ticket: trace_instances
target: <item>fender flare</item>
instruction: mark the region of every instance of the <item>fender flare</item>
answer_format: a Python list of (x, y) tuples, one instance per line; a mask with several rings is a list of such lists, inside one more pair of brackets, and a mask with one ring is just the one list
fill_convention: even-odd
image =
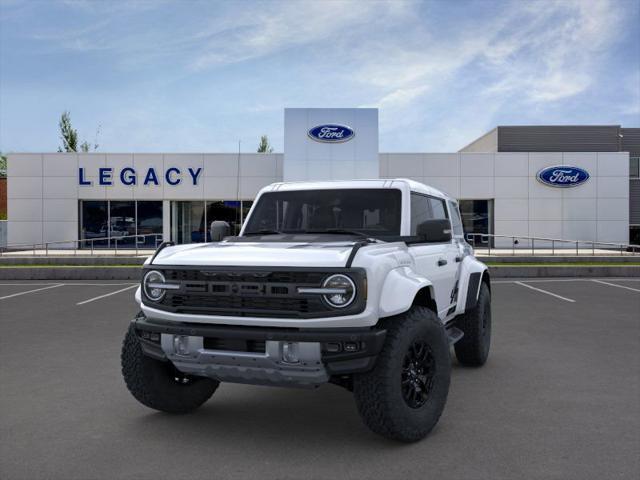
[(455, 315), (461, 314), (474, 308), (477, 302), (481, 284), (484, 280), (490, 287), (490, 279), (488, 269), (486, 265), (475, 258), (471, 256), (466, 256), (463, 260), (460, 270), (458, 290), (458, 298)]
[(435, 299), (433, 287), (432, 283), (426, 278), (417, 274), (410, 267), (399, 267), (390, 271), (385, 278), (381, 291), (379, 303), (379, 317), (382, 318), (402, 313), (410, 309), (418, 292), (425, 288), (428, 288), (432, 299)]

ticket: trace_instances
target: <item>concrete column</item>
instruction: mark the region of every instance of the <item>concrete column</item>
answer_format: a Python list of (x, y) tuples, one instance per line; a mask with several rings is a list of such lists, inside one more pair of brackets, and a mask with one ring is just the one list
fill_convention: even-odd
[(163, 241), (171, 241), (171, 214), (170, 210), (171, 206), (171, 201), (167, 200), (163, 200)]

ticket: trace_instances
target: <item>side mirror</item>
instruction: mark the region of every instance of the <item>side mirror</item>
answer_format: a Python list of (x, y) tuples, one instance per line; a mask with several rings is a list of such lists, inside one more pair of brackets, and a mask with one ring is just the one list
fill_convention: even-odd
[(452, 229), (450, 221), (447, 219), (432, 219), (420, 223), (417, 227), (416, 235), (421, 238), (422, 241), (436, 243), (449, 242), (452, 237)]
[(230, 235), (230, 226), (227, 222), (223, 221), (213, 221), (210, 226), (210, 233), (211, 241), (215, 242), (219, 242), (224, 238)]

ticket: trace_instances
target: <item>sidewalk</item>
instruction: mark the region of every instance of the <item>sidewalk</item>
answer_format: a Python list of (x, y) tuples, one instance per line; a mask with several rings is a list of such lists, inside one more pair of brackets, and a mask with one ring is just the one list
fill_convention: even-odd
[[(155, 252), (151, 249), (139, 250), (121, 250), (95, 250), (93, 255), (84, 250), (49, 250), (47, 255), (45, 250), (27, 251), (6, 253), (0, 256), (0, 280), (139, 280), (142, 263)], [(533, 253), (530, 249), (510, 250), (491, 250), (491, 257), (486, 249), (479, 249), (475, 252), (478, 259), (486, 263), (489, 267), (492, 278), (573, 277), (640, 277), (640, 255), (627, 253), (613, 252), (609, 250), (578, 250), (579, 255), (573, 250), (537, 250)]]

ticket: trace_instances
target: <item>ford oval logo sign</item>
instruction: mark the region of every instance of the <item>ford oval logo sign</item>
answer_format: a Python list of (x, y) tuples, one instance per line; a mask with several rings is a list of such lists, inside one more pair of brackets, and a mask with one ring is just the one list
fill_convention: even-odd
[(336, 124), (327, 124), (314, 127), (308, 131), (308, 136), (315, 141), (329, 143), (334, 143), (345, 142), (353, 138), (355, 134), (354, 130), (347, 126)]
[(580, 185), (588, 180), (590, 176), (588, 172), (582, 168), (570, 166), (551, 166), (538, 171), (537, 178), (540, 182), (553, 187), (559, 187), (563, 188), (574, 187)]

